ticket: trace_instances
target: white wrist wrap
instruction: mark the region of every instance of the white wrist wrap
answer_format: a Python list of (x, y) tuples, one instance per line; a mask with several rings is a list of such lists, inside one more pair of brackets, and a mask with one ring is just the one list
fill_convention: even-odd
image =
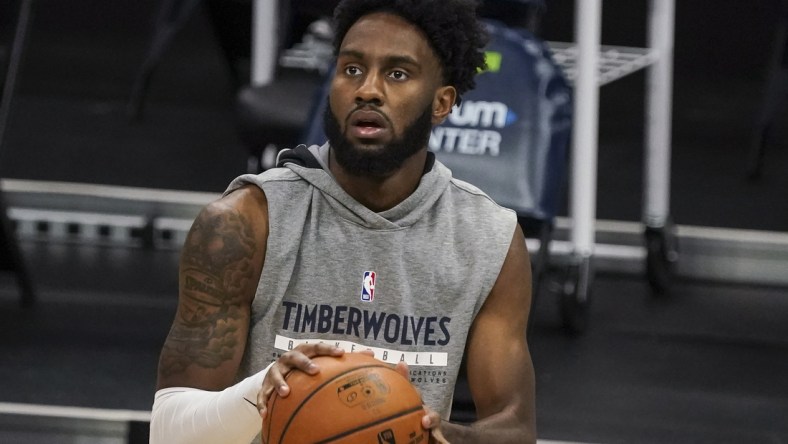
[(257, 398), (264, 378), (271, 366), (270, 365), (263, 370), (220, 392), (205, 391), (186, 387), (175, 387), (163, 389), (156, 392), (152, 411), (150, 429), (150, 444), (250, 444), (261, 430), (262, 421), (256, 406)]

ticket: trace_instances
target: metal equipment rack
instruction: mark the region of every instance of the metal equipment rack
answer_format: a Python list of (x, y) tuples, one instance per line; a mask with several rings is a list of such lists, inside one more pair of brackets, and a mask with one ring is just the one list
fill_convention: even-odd
[(571, 160), (570, 217), (572, 221), (570, 236), (572, 247), (561, 291), (562, 318), (569, 328), (578, 332), (585, 329), (587, 309), (593, 277), (593, 258), (595, 247), (595, 233), (597, 176), (599, 87), (638, 70), (647, 68), (647, 77), (644, 198), (642, 219), (645, 226), (646, 262), (646, 276), (656, 293), (665, 292), (670, 282), (673, 266), (678, 259), (676, 240), (669, 214), (673, 42), (675, 9), (675, 0), (649, 0), (648, 35), (647, 48), (600, 46), (602, 0), (576, 0), (575, 44), (551, 42), (557, 62), (564, 67), (566, 75), (574, 84), (575, 95)]

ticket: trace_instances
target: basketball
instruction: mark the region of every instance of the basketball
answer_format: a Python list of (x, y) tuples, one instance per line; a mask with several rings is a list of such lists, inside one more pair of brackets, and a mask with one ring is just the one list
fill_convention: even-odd
[(416, 444), (429, 442), (429, 432), (422, 428), (421, 419), (425, 413), (420, 395), (410, 382), (392, 367), (370, 356), (357, 353), (347, 353), (340, 357), (317, 357), (312, 359), (321, 369), (317, 375), (312, 376), (300, 371), (291, 371), (285, 378), (290, 388), (290, 395), (281, 398), (274, 392), (267, 402), (268, 412), (261, 435), (263, 444), (354, 443), (401, 443)]

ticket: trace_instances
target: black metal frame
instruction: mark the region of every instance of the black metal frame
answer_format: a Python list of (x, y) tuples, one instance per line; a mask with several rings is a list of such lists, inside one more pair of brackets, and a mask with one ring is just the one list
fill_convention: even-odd
[[(0, 154), (4, 143), (4, 137), (9, 117), (13, 95), (15, 88), (17, 75), (21, 62), (32, 12), (32, 0), (21, 0), (14, 33), (10, 45), (11, 49), (8, 61), (5, 67), (4, 83), (0, 98)], [(13, 224), (9, 218), (2, 189), (0, 187), (0, 270), (15, 273), (20, 292), (20, 304), (24, 307), (32, 307), (35, 302), (35, 293), (22, 255), (18, 245)]]

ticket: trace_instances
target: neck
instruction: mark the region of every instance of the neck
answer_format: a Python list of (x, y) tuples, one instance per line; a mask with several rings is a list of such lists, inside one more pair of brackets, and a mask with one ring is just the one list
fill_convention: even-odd
[(336, 162), (333, 150), (329, 151), (329, 169), (341, 187), (354, 199), (371, 210), (377, 212), (385, 211), (394, 207), (403, 201), (416, 190), (423, 174), (427, 157), (427, 150), (423, 149), (404, 161), (402, 166), (393, 173), (384, 177), (362, 176), (349, 172)]

